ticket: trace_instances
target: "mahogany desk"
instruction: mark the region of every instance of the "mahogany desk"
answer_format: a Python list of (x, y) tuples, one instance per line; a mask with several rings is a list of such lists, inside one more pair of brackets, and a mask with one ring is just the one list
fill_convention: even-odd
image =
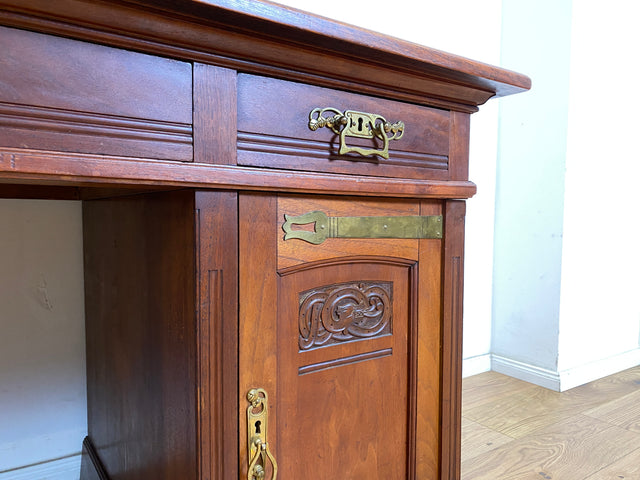
[(3, 197), (83, 199), (89, 435), (84, 443), (82, 479), (222, 480), (272, 478), (291, 479), (457, 479), (459, 475), (462, 288), (465, 200), (476, 192), (468, 177), (469, 116), (489, 99), (529, 89), (528, 77), (264, 2), (169, 0), (0, 0), (0, 174)]

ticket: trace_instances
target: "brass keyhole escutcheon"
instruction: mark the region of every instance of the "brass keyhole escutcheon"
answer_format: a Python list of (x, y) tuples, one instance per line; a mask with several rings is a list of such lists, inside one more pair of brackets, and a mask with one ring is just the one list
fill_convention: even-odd
[(260, 480), (264, 479), (267, 472), (267, 462), (271, 462), (272, 474), (271, 480), (276, 480), (278, 467), (275, 459), (270, 451), (267, 441), (268, 425), (268, 394), (264, 389), (258, 388), (253, 388), (247, 394), (247, 399), (250, 404), (247, 408), (247, 444), (249, 463), (247, 475), (247, 480)]

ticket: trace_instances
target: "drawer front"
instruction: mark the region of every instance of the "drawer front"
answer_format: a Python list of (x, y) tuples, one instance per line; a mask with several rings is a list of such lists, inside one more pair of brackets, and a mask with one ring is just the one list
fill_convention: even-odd
[(193, 161), (192, 106), (192, 67), (190, 63), (177, 61), (79, 41), (10, 28), (0, 27), (0, 146), (62, 151), (184, 161)]
[[(449, 179), (449, 139), (451, 118), (449, 111), (393, 101), (281, 80), (244, 74), (238, 76), (238, 165), (390, 177), (425, 179)], [(389, 159), (377, 155), (363, 155), (352, 152), (340, 155), (341, 136), (326, 127), (312, 131), (309, 127), (309, 117), (311, 110), (328, 107), (343, 112), (349, 110), (383, 116), (389, 123), (404, 122), (404, 132), (401, 138), (389, 142)], [(363, 148), (381, 147), (381, 140), (375, 143), (370, 139), (346, 137), (345, 143)]]

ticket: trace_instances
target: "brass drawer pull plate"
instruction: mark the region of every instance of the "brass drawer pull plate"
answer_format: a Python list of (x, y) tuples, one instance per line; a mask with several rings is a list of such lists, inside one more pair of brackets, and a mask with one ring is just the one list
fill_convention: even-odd
[[(372, 217), (328, 217), (324, 212), (314, 211), (297, 216), (285, 215), (285, 222), (282, 227), (285, 233), (284, 240), (299, 239), (314, 244), (321, 244), (328, 238), (384, 238), (407, 239), (442, 239), (442, 216), (408, 216), (386, 217), (382, 216)], [(313, 231), (300, 229), (293, 229), (293, 225), (307, 225), (313, 223)]]
[[(405, 127), (404, 122), (400, 121), (393, 123), (388, 122), (385, 118), (380, 115), (350, 110), (342, 112), (334, 108), (329, 107), (325, 108), (314, 108), (309, 115), (309, 128), (314, 131), (320, 128), (327, 127), (340, 136), (340, 147), (339, 154), (343, 155), (352, 152), (358, 153), (364, 156), (373, 156), (377, 155), (385, 159), (389, 158), (388, 144), (390, 140), (398, 140), (403, 136)], [(382, 141), (382, 149), (360, 147), (347, 145), (346, 137), (370, 139), (374, 141), (378, 140)]]
[(271, 480), (276, 480), (278, 467), (275, 459), (269, 449), (267, 441), (268, 417), (268, 396), (266, 391), (261, 388), (253, 388), (247, 394), (247, 399), (250, 403), (247, 409), (247, 422), (249, 465), (248, 469), (247, 480), (264, 480), (267, 470), (267, 460), (271, 463), (272, 469), (272, 475)]

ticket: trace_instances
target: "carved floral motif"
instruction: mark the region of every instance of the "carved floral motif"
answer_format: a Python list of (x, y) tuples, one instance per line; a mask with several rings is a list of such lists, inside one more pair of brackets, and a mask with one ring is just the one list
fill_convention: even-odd
[(362, 282), (328, 285), (304, 292), (300, 294), (299, 324), (299, 346), (302, 351), (347, 341), (385, 335), (392, 333), (392, 282), (376, 282)]

